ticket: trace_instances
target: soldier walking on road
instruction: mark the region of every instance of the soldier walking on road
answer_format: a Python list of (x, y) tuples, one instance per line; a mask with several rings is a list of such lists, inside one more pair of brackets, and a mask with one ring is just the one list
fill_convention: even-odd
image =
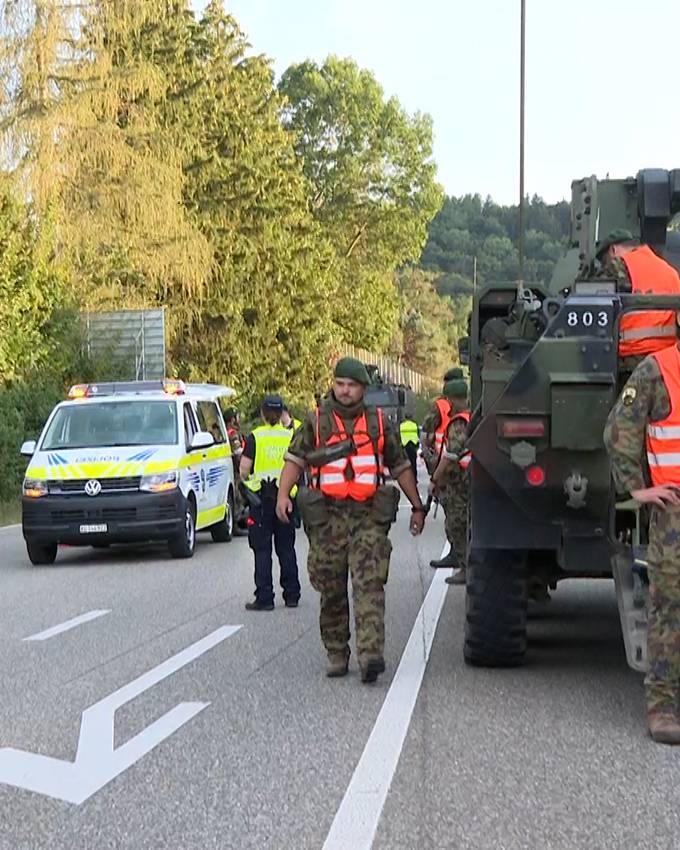
[(307, 565), (311, 584), (320, 594), (320, 624), (321, 636), (329, 657), (328, 676), (343, 676), (348, 672), (350, 631), (348, 589), (348, 574), (352, 582), (358, 660), (363, 682), (373, 682), (384, 670), (384, 586), (387, 580), (391, 547), (388, 535), (391, 523), (396, 519), (399, 499), (398, 489), (383, 484), (386, 466), (413, 506), (410, 525), (411, 533), (417, 535), (422, 532), (425, 516), (415, 479), (397, 434), (379, 408), (366, 408), (363, 399), (369, 376), (364, 364), (352, 358), (342, 358), (336, 365), (333, 391), (304, 420), (289, 448), (281, 477), (277, 506), (277, 516), (281, 522), (289, 522), (293, 508), (289, 494), (305, 468), (309, 469), (310, 487), (301, 489), (298, 500), (310, 546)]
[(446, 536), (451, 545), (451, 559), (460, 568), (456, 575), (446, 578), (446, 583), (465, 586), (468, 542), (469, 482), (468, 470), (471, 456), (465, 445), (470, 418), (467, 383), (462, 378), (449, 381), (444, 388), (444, 396), (451, 401), (451, 419), (446, 432), (446, 440), (440, 461), (432, 477), (430, 490), (432, 494), (439, 497), (444, 510)]
[(648, 728), (653, 739), (660, 743), (680, 744), (679, 697), (680, 691), (680, 436), (680, 353), (677, 344), (649, 356), (635, 369), (610, 414), (603, 438), (612, 462), (612, 470), (617, 492), (629, 495), (639, 503), (652, 507), (647, 558), (649, 582), (648, 642), (649, 670), (645, 680)]
[(272, 538), (280, 566), (280, 579), (285, 606), (290, 608), (298, 605), (300, 594), (297, 559), (295, 549), (295, 526), (288, 522), (281, 522), (276, 515), (276, 504), (279, 478), (284, 465), (284, 455), (290, 443), (292, 432), (280, 423), (283, 404), (281, 396), (269, 395), (264, 397), (261, 412), (264, 424), (254, 429), (251, 435), (247, 438), (240, 465), (240, 475), (250, 496), (249, 541), (255, 560), (255, 600), (246, 604), (247, 610), (270, 611), (274, 609), (274, 599), (272, 573)]

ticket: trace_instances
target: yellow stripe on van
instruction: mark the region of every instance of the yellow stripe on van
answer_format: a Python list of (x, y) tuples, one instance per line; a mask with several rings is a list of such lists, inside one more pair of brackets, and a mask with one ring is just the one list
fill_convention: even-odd
[(221, 521), (225, 517), (226, 511), (226, 505), (222, 505), (215, 508), (202, 511), (198, 513), (196, 526), (197, 530), (207, 527)]

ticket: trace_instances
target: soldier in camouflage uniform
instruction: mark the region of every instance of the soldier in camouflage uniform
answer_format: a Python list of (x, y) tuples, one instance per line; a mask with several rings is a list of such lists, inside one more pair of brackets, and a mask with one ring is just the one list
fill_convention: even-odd
[[(342, 358), (336, 365), (333, 392), (324, 398), (317, 409), (306, 416), (291, 442), (280, 482), (277, 514), (282, 521), (289, 521), (292, 507), (288, 494), (309, 463), (310, 456), (350, 437), (355, 447), (350, 455), (334, 462), (326, 461), (311, 470), (309, 495), (315, 497), (318, 511), (313, 520), (303, 507), (305, 492), (299, 496), (310, 546), (307, 564), (311, 584), (320, 593), (320, 632), (329, 658), (328, 677), (344, 676), (348, 672), (350, 627), (347, 575), (351, 576), (358, 660), (363, 682), (373, 682), (384, 669), (384, 586), (388, 577), (391, 544), (388, 537), (390, 524), (396, 514), (397, 502), (393, 498), (386, 515), (378, 510), (380, 473), (379, 438), (371, 436), (371, 423), (378, 423), (379, 415), (367, 411), (363, 403), (364, 391), (370, 380), (363, 364), (352, 358)], [(425, 516), (415, 479), (398, 434), (384, 417), (382, 426), (384, 463), (413, 506), (410, 526), (412, 534), (421, 534)], [(338, 494), (353, 487), (356, 496), (370, 495), (367, 499), (333, 496), (331, 486)]]
[[(653, 484), (657, 469), (671, 469), (667, 466), (649, 468), (655, 457), (646, 443), (661, 423), (669, 418), (672, 409), (667, 382), (674, 387), (680, 380), (680, 357), (675, 347), (646, 358), (634, 371), (610, 414), (604, 434), (605, 444), (611, 458), (614, 481), (618, 493), (628, 494), (638, 502), (651, 507), (648, 554), (649, 596), (648, 643), (649, 671), (645, 680), (649, 729), (654, 741), (680, 745), (680, 725), (678, 714), (680, 691), (680, 496), (674, 484)], [(660, 368), (661, 357), (674, 354), (674, 365), (667, 373)]]
[(445, 515), (445, 531), (459, 570), (454, 576), (447, 577), (446, 582), (455, 585), (464, 585), (466, 581), (466, 571), (468, 542), (469, 476), (467, 465), (469, 461), (469, 453), (465, 448), (469, 421), (468, 402), (468, 388), (465, 380), (457, 379), (446, 382), (444, 395), (451, 403), (453, 418), (447, 430), (445, 447), (437, 468), (432, 477), (431, 492), (439, 496)]

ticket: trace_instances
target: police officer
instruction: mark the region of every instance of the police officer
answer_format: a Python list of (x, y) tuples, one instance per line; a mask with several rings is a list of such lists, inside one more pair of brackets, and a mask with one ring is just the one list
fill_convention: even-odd
[(411, 465), (416, 482), (418, 477), (417, 466), (418, 449), (420, 444), (420, 433), (418, 425), (413, 417), (413, 413), (408, 411), (400, 424), (400, 436), (402, 445)]
[(649, 582), (648, 645), (649, 670), (645, 679), (648, 728), (653, 739), (659, 743), (680, 744), (679, 698), (680, 694), (680, 437), (680, 353), (676, 344), (647, 357), (633, 372), (608, 418), (604, 438), (612, 463), (612, 470), (617, 492), (627, 494), (641, 504), (651, 508), (647, 557)]
[(413, 506), (410, 525), (411, 534), (420, 534), (424, 524), (424, 510), (412, 471), (397, 434), (380, 408), (364, 406), (364, 393), (370, 379), (365, 366), (355, 358), (341, 358), (336, 365), (333, 389), (316, 410), (307, 415), (290, 445), (281, 479), (276, 513), (282, 522), (289, 521), (292, 510), (289, 492), (309, 464), (310, 488), (302, 493), (299, 500), (310, 545), (307, 565), (311, 584), (320, 594), (320, 634), (329, 658), (328, 677), (344, 676), (348, 672), (350, 625), (349, 620), (348, 573), (352, 582), (357, 650), (362, 682), (373, 682), (384, 670), (384, 586), (387, 581), (391, 546), (388, 536), (390, 525), (396, 517), (399, 497), (396, 488), (384, 485), (385, 468), (389, 470)]
[(295, 524), (280, 521), (276, 515), (276, 503), (279, 479), (284, 465), (284, 455), (290, 443), (292, 431), (280, 425), (284, 402), (279, 395), (266, 395), (262, 403), (261, 414), (264, 424), (256, 428), (247, 439), (240, 465), (240, 475), (251, 495), (250, 501), (249, 543), (255, 557), (255, 600), (245, 604), (246, 610), (269, 611), (274, 610), (274, 597), (272, 575), (272, 537), (280, 566), (280, 579), (285, 606), (292, 608), (299, 606), (300, 590), (295, 545)]
[(468, 541), (469, 483), (468, 470), (471, 456), (465, 445), (470, 417), (468, 402), (468, 386), (463, 378), (448, 381), (444, 388), (444, 395), (450, 402), (450, 421), (446, 431), (444, 448), (438, 465), (432, 477), (431, 492), (439, 496), (445, 513), (445, 526), (446, 536), (451, 544), (451, 559), (460, 568), (455, 575), (446, 579), (448, 584), (461, 585), (466, 584), (466, 573)]
[[(434, 474), (443, 455), (447, 434), (453, 418), (453, 409), (451, 393), (460, 382), (466, 386), (463, 371), (458, 367), (454, 367), (445, 374), (446, 381), (442, 389), (442, 393), (434, 402), (423, 423), (423, 452), (430, 475)], [(443, 558), (432, 560), (429, 565), (435, 568), (453, 568), (461, 566), (460, 560), (457, 556), (455, 543), (451, 531), (457, 524), (454, 518), (446, 519), (447, 510), (446, 489), (443, 489), (441, 502), (445, 517), (445, 527), (449, 544), (449, 551)]]
[[(628, 229), (619, 228), (611, 231), (598, 247), (597, 257), (601, 264), (600, 276), (617, 280), (617, 291), (640, 294), (651, 293), (658, 295), (680, 295), (680, 278), (675, 268), (658, 255), (647, 245), (639, 244)], [(629, 312), (622, 316), (619, 325), (619, 345), (620, 369), (625, 373), (630, 373), (644, 357), (675, 344), (676, 332), (675, 311), (641, 310)]]

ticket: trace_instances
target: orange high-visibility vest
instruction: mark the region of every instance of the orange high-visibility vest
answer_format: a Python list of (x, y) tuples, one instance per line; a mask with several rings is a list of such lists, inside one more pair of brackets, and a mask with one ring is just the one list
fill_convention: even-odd
[[(312, 485), (317, 487), (327, 496), (340, 500), (366, 501), (374, 496), (379, 484), (384, 478), (384, 429), (383, 414), (381, 408), (376, 408), (379, 430), (376, 447), (371, 437), (368, 428), (368, 421), (366, 411), (355, 420), (352, 431), (357, 453), (312, 470)], [(342, 419), (333, 411), (337, 432), (330, 435), (323, 445), (329, 447), (348, 438)], [(316, 422), (316, 447), (321, 447), (320, 428), (320, 413), (317, 407)]]
[[(458, 460), (458, 464), (461, 469), (465, 470), (469, 467), (472, 457), (472, 455), (470, 451), (466, 449)], [(471, 413), (468, 411), (461, 411), (454, 414), (452, 418), (452, 423), (457, 419), (462, 419), (466, 424), (469, 424), (471, 417)]]
[(434, 432), (435, 442), (435, 448), (438, 458), (442, 455), (445, 445), (448, 429), (453, 419), (451, 404), (447, 399), (441, 397), (436, 399), (435, 403), (438, 409), (440, 416), (440, 424)]
[[(619, 328), (619, 356), (647, 355), (664, 349), (674, 344), (676, 337), (676, 311), (643, 310), (624, 314), (621, 318)], [(680, 278), (674, 268), (664, 260), (656, 255), (648, 246), (643, 245), (621, 256), (628, 272), (634, 294), (680, 295)]]
[(670, 414), (666, 419), (648, 423), (646, 434), (647, 458), (653, 485), (675, 484), (680, 485), (680, 352), (676, 345), (654, 354), (670, 400)]

